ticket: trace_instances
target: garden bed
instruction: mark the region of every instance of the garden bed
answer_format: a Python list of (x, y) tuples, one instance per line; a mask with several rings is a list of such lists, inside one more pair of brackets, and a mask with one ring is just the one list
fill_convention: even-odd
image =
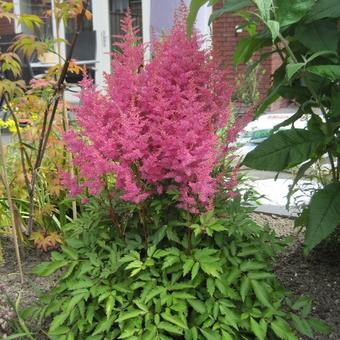
[(293, 220), (270, 215), (258, 214), (253, 214), (253, 218), (260, 224), (264, 225), (268, 224), (275, 231), (278, 236), (294, 236), (294, 240), (290, 244), (278, 258), (275, 265), (275, 270), (280, 280), (286, 288), (294, 294), (294, 296), (309, 295), (313, 300), (312, 317), (321, 319), (328, 323), (334, 331), (328, 335), (315, 336), (314, 339), (318, 340), (335, 339), (340, 339), (340, 248), (329, 244), (322, 244), (318, 247), (306, 258), (303, 254), (303, 234), (298, 235), (296, 230), (293, 226)]
[[(279, 278), (285, 287), (295, 295), (293, 296), (308, 295), (313, 299), (313, 304), (312, 317), (324, 320), (332, 327), (333, 331), (330, 335), (316, 336), (315, 339), (340, 339), (340, 250), (329, 246), (319, 247), (307, 258), (303, 257), (302, 235), (297, 235), (296, 231), (293, 227), (293, 221), (289, 219), (270, 215), (254, 213), (253, 218), (259, 223), (263, 225), (269, 225), (280, 237), (293, 235), (294, 239), (291, 243), (278, 258), (275, 265), (275, 270)], [(21, 290), (21, 306), (29, 305), (36, 300), (39, 291), (46, 291), (56, 282), (56, 276), (44, 278), (34, 276), (30, 272), (35, 265), (47, 259), (48, 255), (35, 250), (27, 250), (23, 262), (24, 262), (25, 276), (26, 281), (22, 289), (20, 290), (19, 278), (17, 272), (15, 255), (10, 240), (3, 240), (5, 264), (0, 268), (1, 283), (7, 293), (14, 300)], [(4, 300), (0, 300), (3, 305)]]

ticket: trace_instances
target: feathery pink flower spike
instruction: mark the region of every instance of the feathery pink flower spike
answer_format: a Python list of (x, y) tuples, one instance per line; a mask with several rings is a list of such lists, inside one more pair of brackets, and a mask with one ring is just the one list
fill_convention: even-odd
[(81, 104), (77, 111), (77, 118), (80, 128), (79, 132), (69, 132), (65, 137), (69, 148), (74, 155), (75, 165), (79, 167), (79, 173), (82, 180), (79, 188), (75, 188), (75, 181), (71, 178), (65, 178), (73, 192), (77, 194), (85, 188), (93, 195), (101, 191), (104, 185), (103, 176), (114, 172), (116, 189), (122, 190), (122, 199), (138, 204), (153, 195), (159, 195), (174, 187), (179, 191), (179, 207), (194, 213), (210, 206), (217, 188), (217, 179), (212, 176), (213, 169), (224, 155), (225, 146), (217, 136), (216, 132), (227, 125), (230, 113), (229, 109), (231, 92), (226, 81), (226, 77), (209, 50), (202, 50), (200, 37), (195, 32), (190, 39), (186, 33), (185, 14), (182, 10), (177, 17), (171, 32), (152, 44), (152, 60), (144, 66), (144, 47), (140, 42), (130, 14), (126, 16), (122, 23), (122, 28), (125, 34), (117, 45), (119, 52), (113, 54), (112, 73), (106, 75), (106, 93), (99, 92), (88, 79), (82, 80)]

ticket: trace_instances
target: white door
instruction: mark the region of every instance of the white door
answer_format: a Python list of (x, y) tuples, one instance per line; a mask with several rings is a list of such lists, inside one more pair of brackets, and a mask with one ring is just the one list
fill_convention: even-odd
[(110, 23), (109, 4), (109, 0), (102, 0), (98, 1), (92, 1), (93, 21), (93, 28), (96, 32), (96, 41), (97, 49), (96, 58), (97, 62), (95, 67), (96, 69), (96, 84), (101, 88), (104, 84), (104, 72), (108, 73), (111, 69), (111, 59), (110, 55), (111, 51)]

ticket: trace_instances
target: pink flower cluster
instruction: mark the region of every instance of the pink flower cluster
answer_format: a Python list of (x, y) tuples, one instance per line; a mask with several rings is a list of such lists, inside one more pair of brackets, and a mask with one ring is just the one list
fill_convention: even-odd
[(74, 155), (74, 162), (79, 168), (79, 173), (82, 180), (80, 185), (72, 178), (64, 178), (73, 195), (79, 194), (84, 188), (88, 188), (90, 194), (95, 194), (102, 190), (105, 174), (115, 173), (115, 186), (123, 192), (122, 199), (138, 204), (151, 195), (158, 195), (175, 187), (179, 193), (178, 206), (192, 212), (197, 212), (200, 207), (208, 207), (212, 200), (217, 189), (217, 179), (212, 176), (212, 172), (217, 163), (224, 155), (225, 146), (217, 136), (217, 130), (226, 126), (229, 116), (229, 109), (231, 92), (226, 81), (225, 73), (219, 68), (210, 52), (201, 48), (201, 39), (195, 34), (191, 39), (186, 35), (185, 18), (178, 18), (171, 32), (152, 44), (152, 60), (144, 65), (144, 48), (137, 37), (137, 29), (133, 27), (133, 21), (128, 15), (121, 25), (125, 34), (118, 46), (119, 52), (115, 53), (112, 64), (112, 73), (106, 75), (106, 93), (96, 90), (89, 79), (82, 82), (81, 105), (76, 113), (80, 130), (69, 132), (65, 137), (69, 148)]

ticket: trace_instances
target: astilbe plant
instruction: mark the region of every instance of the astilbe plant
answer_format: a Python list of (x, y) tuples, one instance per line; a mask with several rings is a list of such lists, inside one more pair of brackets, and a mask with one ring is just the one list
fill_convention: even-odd
[[(175, 190), (179, 193), (178, 207), (194, 213), (211, 206), (220, 176), (212, 175), (213, 170), (224, 159), (227, 148), (226, 141), (217, 136), (217, 131), (227, 125), (230, 112), (229, 108), (231, 92), (227, 83), (225, 73), (218, 68), (218, 63), (210, 51), (201, 49), (202, 40), (196, 33), (190, 38), (186, 35), (185, 24), (185, 15), (181, 14), (177, 18), (171, 32), (152, 44), (152, 60), (145, 66), (143, 61), (145, 49), (137, 36), (138, 28), (133, 27), (133, 19), (128, 15), (122, 23), (122, 28), (125, 34), (117, 45), (117, 52), (113, 54), (112, 73), (106, 75), (106, 89), (105, 93), (96, 89), (89, 79), (82, 81), (81, 104), (77, 111), (79, 130), (70, 132), (65, 137), (70, 150), (74, 153), (74, 162), (79, 168), (80, 181), (65, 175), (65, 183), (70, 187), (72, 195), (78, 195), (86, 190), (89, 194), (98, 194), (106, 184), (106, 174), (115, 173), (115, 187), (122, 191), (121, 199), (138, 204), (153, 195), (159, 195), (169, 190)], [(229, 136), (237, 135), (234, 130)], [(234, 129), (240, 129), (240, 123)]]

